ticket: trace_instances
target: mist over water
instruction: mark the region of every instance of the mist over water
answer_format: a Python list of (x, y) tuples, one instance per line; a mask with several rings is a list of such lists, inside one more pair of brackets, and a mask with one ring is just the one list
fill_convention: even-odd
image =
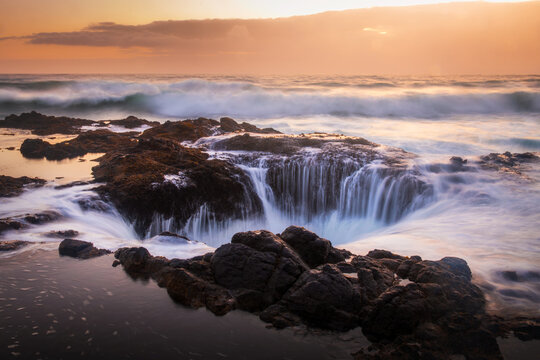
[[(203, 245), (176, 244), (154, 235), (166, 230), (181, 232), (212, 247), (228, 242), (234, 232), (264, 228), (277, 232), (292, 224), (305, 226), (338, 245), (357, 253), (364, 253), (374, 248), (385, 248), (404, 255), (420, 255), (428, 260), (455, 255), (468, 261), (477, 279), (488, 286), (493, 306), (538, 313), (540, 280), (526, 275), (540, 272), (540, 166), (532, 164), (521, 177), (478, 169), (472, 164), (479, 156), (493, 152), (540, 151), (540, 76), (456, 77), (241, 77), (210, 76), (195, 78), (172, 76), (2, 76), (0, 80), (0, 115), (34, 110), (53, 115), (66, 115), (95, 119), (116, 119), (131, 115), (161, 121), (203, 116), (216, 118), (226, 116), (289, 133), (330, 132), (364, 137), (371, 141), (404, 149), (418, 155), (410, 159), (408, 169), (430, 186), (430, 193), (419, 192), (412, 203), (399, 210), (405, 199), (398, 199), (406, 183), (393, 183), (374, 163), (363, 169), (359, 166), (335, 175), (337, 193), (323, 204), (312, 180), (337, 169), (324, 168), (325, 163), (296, 165), (309, 171), (300, 177), (293, 177), (293, 169), (284, 169), (280, 179), (296, 179), (286, 187), (291, 195), (311, 189), (313, 195), (286, 202), (269, 188), (269, 173), (276, 175), (275, 164), (262, 159), (258, 162), (237, 163), (248, 174), (264, 206), (265, 216), (217, 223), (204, 208), (186, 224), (175, 224), (173, 219), (156, 218), (152, 227), (142, 239), (131, 226), (113, 207), (104, 212), (81, 209), (80, 200), (95, 196), (91, 185), (54, 190), (52, 185), (29, 191), (16, 198), (0, 199), (0, 217), (14, 216), (39, 210), (55, 210), (64, 215), (63, 220), (16, 233), (17, 240), (52, 241), (43, 235), (50, 230), (76, 229), (81, 233), (80, 238), (105, 248), (143, 245), (153, 253), (173, 257), (189, 257), (212, 249)], [(446, 164), (453, 155), (467, 158), (474, 171), (461, 172), (433, 171), (433, 164)], [(505, 269), (522, 275), (527, 281), (511, 282), (500, 275)], [(368, 179), (374, 183), (368, 194), (355, 191), (355, 185)], [(13, 231), (2, 237), (14, 237)]]

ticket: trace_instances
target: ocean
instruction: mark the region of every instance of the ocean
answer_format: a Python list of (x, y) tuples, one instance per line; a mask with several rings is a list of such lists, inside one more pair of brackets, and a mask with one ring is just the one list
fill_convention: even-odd
[[(391, 147), (398, 147), (415, 154), (410, 164), (435, 191), (427, 203), (389, 222), (375, 217), (345, 216), (338, 211), (307, 217), (292, 217), (281, 214), (269, 198), (265, 199), (271, 206), (265, 218), (177, 229), (192, 238), (216, 247), (229, 241), (233, 232), (261, 228), (279, 232), (292, 223), (305, 226), (332, 241), (336, 245), (361, 254), (375, 248), (387, 249), (403, 255), (419, 255), (430, 260), (454, 255), (468, 261), (478, 282), (484, 285), (493, 309), (539, 315), (540, 281), (540, 164), (532, 163), (519, 175), (480, 170), (457, 174), (431, 171), (433, 164), (448, 163), (451, 156), (461, 156), (473, 164), (481, 156), (491, 153), (540, 152), (540, 76), (425, 76), (405, 77), (383, 76), (256, 76), (100, 75), (0, 75), (0, 117), (33, 110), (49, 115), (61, 115), (98, 120), (120, 119), (131, 115), (161, 122), (203, 117), (218, 119), (223, 116), (292, 134), (319, 132), (357, 136)], [(179, 245), (152, 242), (155, 231), (142, 238), (135, 233), (132, 226), (115, 211), (100, 213), (82, 210), (76, 203), (81, 197), (92, 196), (93, 184), (57, 190), (50, 186), (26, 192), (19, 197), (0, 200), (0, 218), (38, 209), (55, 209), (65, 216), (61, 228), (80, 230), (82, 239), (113, 250), (123, 246), (144, 245), (155, 255), (188, 257), (206, 249), (186, 249)], [(0, 174), (16, 176), (40, 176), (54, 182), (61, 176), (72, 181), (90, 177), (91, 162), (26, 160), (18, 152), (1, 151)], [(17, 239), (35, 241), (51, 241), (42, 236), (46, 231), (57, 230), (58, 224), (48, 224), (21, 232)], [(0, 136), (0, 148), (19, 144), (25, 136)], [(263, 167), (245, 169), (254, 181), (265, 181)], [(504, 271), (515, 271), (523, 281), (510, 281), (502, 275)], [(167, 219), (157, 219), (156, 229), (167, 230)]]

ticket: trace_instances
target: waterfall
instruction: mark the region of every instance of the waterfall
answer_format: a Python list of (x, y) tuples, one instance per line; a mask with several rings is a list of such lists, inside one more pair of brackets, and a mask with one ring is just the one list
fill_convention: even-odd
[[(146, 235), (150, 237), (164, 231), (176, 232), (196, 240), (204, 241), (213, 246), (226, 242), (235, 232), (263, 228), (277, 232), (292, 224), (306, 226), (323, 236), (337, 235), (344, 240), (386, 225), (395, 223), (408, 214), (422, 207), (432, 200), (433, 188), (422, 180), (419, 171), (403, 166), (386, 166), (380, 159), (365, 163), (362, 157), (340, 156), (317, 153), (303, 153), (292, 156), (261, 155), (245, 156), (231, 159), (248, 175), (252, 188), (262, 204), (262, 213), (251, 213), (247, 209), (240, 218), (223, 220), (218, 220), (205, 203), (185, 224), (179, 224), (172, 219), (156, 216)], [(246, 209), (252, 208), (247, 203)]]

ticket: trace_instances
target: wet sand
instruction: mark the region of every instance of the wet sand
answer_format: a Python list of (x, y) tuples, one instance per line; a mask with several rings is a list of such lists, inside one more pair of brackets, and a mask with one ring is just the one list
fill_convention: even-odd
[(351, 354), (368, 343), (358, 328), (348, 333), (308, 332), (300, 328), (281, 330), (269, 329), (257, 316), (239, 311), (234, 311), (222, 317), (217, 317), (205, 309), (193, 310), (174, 303), (167, 294), (152, 281), (132, 280), (120, 267), (112, 268), (113, 255), (87, 260), (60, 257), (56, 251), (28, 250), (7, 258), (0, 259), (0, 355), (0, 359), (72, 359), (79, 358), (112, 359), (157, 359), (161, 358), (194, 359), (351, 359)]

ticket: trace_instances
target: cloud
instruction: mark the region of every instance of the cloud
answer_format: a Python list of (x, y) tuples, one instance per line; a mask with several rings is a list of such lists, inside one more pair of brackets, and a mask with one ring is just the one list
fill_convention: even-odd
[(198, 20), (176, 21), (157, 21), (142, 25), (124, 25), (111, 22), (103, 22), (91, 25), (79, 31), (65, 32), (43, 32), (21, 37), (10, 37), (0, 38), (0, 40), (23, 39), (32, 44), (39, 44), (77, 46), (118, 47), (123, 48), (137, 47), (158, 48), (180, 45), (184, 42), (197, 41), (208, 41), (225, 40), (229, 37), (237, 38), (246, 37), (249, 31), (243, 23), (249, 23), (249, 20)]

